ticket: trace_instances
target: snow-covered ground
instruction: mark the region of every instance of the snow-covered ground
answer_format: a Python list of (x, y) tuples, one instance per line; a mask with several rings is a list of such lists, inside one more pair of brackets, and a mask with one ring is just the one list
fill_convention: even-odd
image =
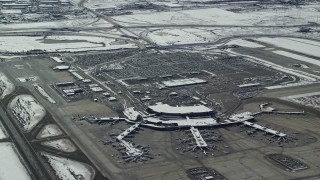
[(42, 145), (43, 145), (54, 148), (61, 151), (66, 152), (72, 152), (76, 151), (76, 148), (72, 142), (68, 139), (59, 139), (57, 140), (47, 141), (42, 143)]
[(44, 39), (42, 36), (2, 36), (0, 39), (0, 52), (24, 52), (34, 50), (43, 50), (49, 52), (66, 52), (64, 51), (72, 52), (94, 50), (105, 50), (127, 48), (137, 48), (135, 44), (126, 42), (121, 44), (117, 42), (114, 38), (100, 37), (86, 36), (82, 36), (78, 35), (78, 36), (71, 35), (69, 36), (49, 36)]
[(55, 104), (56, 102), (42, 87), (37, 84), (34, 84), (34, 86), (43, 97), (47, 99), (50, 103)]
[(207, 9), (189, 10), (174, 12), (156, 12), (148, 14), (142, 14), (126, 15), (114, 17), (115, 20), (121, 24), (126, 26), (135, 25), (140, 24), (138, 25), (167, 24), (218, 24), (222, 23), (228, 25), (236, 24), (241, 23), (238, 21), (244, 20), (244, 17), (231, 12), (215, 8)]
[(259, 48), (266, 47), (257, 43), (253, 42), (243, 39), (235, 39), (233, 40), (232, 40), (225, 44), (228, 45), (236, 45), (244, 47), (255, 48)]
[(43, 156), (47, 158), (50, 165), (54, 170), (55, 171), (57, 176), (62, 180), (77, 180), (81, 179), (85, 180), (89, 180), (93, 179), (95, 175), (95, 171), (94, 170), (91, 166), (84, 163), (65, 158), (52, 155), (46, 153), (42, 153)]
[(187, 28), (185, 29), (159, 29), (151, 31), (146, 34), (146, 36), (159, 45), (165, 45), (184, 44), (203, 43), (213, 41), (217, 39), (217, 37), (214, 33), (209, 30)]
[[(92, 24), (94, 22), (98, 19), (95, 18), (78, 18), (80, 19), (64, 20), (51, 21), (43, 22), (35, 22), (23, 23), (5, 24), (1, 24), (0, 27), (0, 31), (10, 32), (12, 30), (16, 31), (21, 30), (21, 32), (29, 31), (36, 31), (51, 28), (74, 28), (81, 27)], [(111, 27), (111, 25), (106, 23), (102, 24), (106, 27), (108, 26)], [(1, 39), (0, 41), (1, 43)]]
[(0, 72), (0, 99), (2, 99), (6, 96), (13, 92), (15, 87), (14, 86), (10, 80), (3, 74), (5, 73)]
[(277, 9), (276, 11), (273, 9), (267, 9), (258, 11), (237, 13), (217, 8), (198, 9), (192, 10), (187, 10), (172, 12), (156, 12), (148, 14), (141, 14), (127, 15), (114, 17), (114, 19), (123, 25), (129, 26), (135, 24), (143, 24), (147, 25), (154, 24), (199, 24), (222, 25), (241, 25), (239, 26), (248, 25), (261, 25), (265, 26), (270, 25), (294, 25), (307, 24), (310, 22), (320, 22), (319, 13), (316, 5), (308, 5), (310, 6), (293, 7), (293, 6), (288, 9)]
[(3, 180), (31, 180), (31, 178), (26, 168), (21, 160), (21, 158), (18, 153), (13, 143), (5, 142), (1, 143), (0, 144), (0, 161), (1, 159), (0, 168), (0, 179)]
[[(277, 51), (271, 51), (274, 53), (284, 56), (292, 58), (300, 61), (305, 62), (319, 66), (320, 66), (320, 60), (318, 60), (304, 56), (289, 52), (280, 50), (275, 50)], [(320, 51), (320, 46), (319, 49)]]
[(303, 79), (299, 81), (294, 83), (283, 84), (270, 86), (269, 86), (265, 88), (270, 90), (273, 89), (287, 88), (290, 87), (294, 87), (306, 85), (313, 84), (314, 82), (307, 81)]
[(39, 104), (39, 103), (33, 96), (29, 95), (21, 95), (17, 96), (11, 101), (9, 106), (13, 114), (19, 122), (25, 131), (29, 132), (30, 131), (41, 121), (44, 116), (45, 116), (46, 112), (43, 106)]
[[(127, 3), (127, 2), (119, 0), (116, 1), (112, 0), (88, 0), (86, 4), (84, 5), (87, 7), (92, 9), (107, 8), (115, 8), (120, 5), (122, 5), (126, 3)], [(77, 1), (81, 1), (79, 0), (72, 0), (71, 1), (75, 2)]]
[(315, 92), (311, 93), (307, 93), (295, 95), (283, 97), (280, 98), (282, 99), (293, 102), (304, 105), (316, 108), (320, 108), (320, 92)]
[(23, 77), (20, 77), (16, 79), (19, 80), (21, 82), (33, 82), (38, 80), (38, 77), (36, 76), (32, 76), (26, 77), (27, 76)]
[(319, 50), (320, 46), (320, 42), (316, 41), (308, 40), (304, 39), (292, 38), (286, 38), (280, 37), (274, 38), (264, 37), (262, 38), (257, 38), (257, 40), (266, 43), (271, 44), (275, 46), (287, 49), (309, 55), (315, 56), (320, 58), (320, 52)]
[(7, 134), (7, 133), (1, 122), (0, 123), (0, 140), (8, 137)]
[(38, 138), (44, 138), (58, 136), (62, 134), (62, 131), (61, 130), (57, 125), (53, 124), (49, 124), (45, 126), (44, 127), (40, 132), (37, 137)]
[[(226, 28), (222, 27), (208, 27), (196, 28), (186, 27), (184, 28), (179, 27), (175, 28), (153, 28), (145, 30), (141, 29), (133, 29), (136, 33), (146, 37), (161, 46), (166, 45), (189, 44), (210, 43), (214, 42), (222, 38), (226, 37), (230, 37), (238, 35), (247, 36), (249, 37), (253, 35), (266, 35), (264, 34), (273, 35), (288, 35), (286, 34), (301, 36), (301, 33), (297, 33), (298, 29), (296, 28), (280, 28), (270, 27), (266, 28), (236, 27), (230, 27)], [(245, 41), (240, 39), (234, 39), (228, 44), (235, 44), (244, 46), (257, 47), (263, 47), (263, 45), (249, 41)], [(311, 33), (308, 35), (313, 36)]]

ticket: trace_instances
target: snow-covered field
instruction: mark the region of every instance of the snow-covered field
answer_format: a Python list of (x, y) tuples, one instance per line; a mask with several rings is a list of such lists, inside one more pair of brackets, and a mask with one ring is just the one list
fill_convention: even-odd
[(212, 32), (207, 30), (195, 29), (187, 28), (185, 29), (160, 29), (151, 31), (147, 33), (147, 37), (159, 45), (167, 45), (182, 44), (203, 43), (213, 41), (217, 39), (217, 36)]
[(283, 97), (280, 98), (282, 99), (293, 102), (307, 106), (313, 107), (316, 108), (320, 108), (320, 92), (315, 92), (311, 93), (308, 93), (295, 95)]
[(69, 159), (61, 157), (51, 155), (46, 153), (42, 153), (43, 156), (47, 158), (50, 165), (54, 170), (55, 171), (57, 176), (62, 180), (77, 180), (81, 179), (85, 180), (89, 180), (93, 179), (95, 175), (95, 171), (94, 170), (90, 165)]
[[(27, 28), (28, 29), (30, 29), (27, 31), (34, 31), (46, 29), (51, 28), (72, 28), (81, 27), (92, 24), (92, 23), (96, 21), (96, 18), (78, 18), (80, 19), (66, 20), (49, 21), (45, 22), (35, 22), (23, 23), (5, 24), (1, 24), (0, 27), (0, 31), (5, 31), (9, 32), (12, 30), (16, 31), (21, 30), (21, 32), (25, 32)], [(111, 25), (109, 25), (106, 23), (104, 24), (103, 24), (106, 28), (107, 26), (111, 27)], [(1, 44), (2, 37), (1, 36), (0, 43)]]
[(253, 42), (243, 39), (235, 39), (233, 40), (232, 40), (225, 44), (228, 45), (236, 45), (244, 47), (255, 48), (259, 48), (266, 47), (257, 43)]
[(50, 103), (55, 104), (56, 102), (42, 87), (37, 84), (34, 84), (34, 86), (42, 96), (46, 98)]
[(156, 12), (148, 14), (143, 14), (127, 15), (114, 17), (115, 20), (124, 25), (130, 26), (130, 24), (143, 24), (147, 25), (154, 24), (207, 24), (240, 25), (238, 24), (246, 25), (250, 25), (246, 23), (248, 17), (245, 15), (238, 14), (228, 11), (216, 8), (208, 8), (210, 9), (205, 9), (187, 10), (175, 12)]
[(57, 125), (53, 124), (49, 124), (45, 126), (44, 127), (40, 132), (37, 137), (38, 138), (44, 138), (58, 136), (62, 134), (62, 131), (61, 130)]
[(4, 143), (0, 143), (0, 161), (1, 159), (0, 168), (0, 179), (3, 180), (31, 180), (31, 178), (26, 168), (21, 160), (21, 158), (18, 153), (13, 143), (5, 142)]
[[(88, 0), (86, 4), (85, 3), (86, 7), (88, 7), (93, 9), (104, 8), (115, 8), (120, 5), (126, 4), (128, 2), (124, 1), (118, 0), (117, 1), (111, 0)], [(79, 1), (81, 0), (72, 0), (74, 2)]]
[(304, 39), (292, 38), (286, 38), (280, 37), (274, 38), (264, 37), (262, 38), (257, 38), (257, 40), (266, 43), (271, 44), (275, 46), (287, 49), (305, 54), (314, 56), (320, 58), (320, 52), (319, 50), (320, 46), (320, 42), (316, 41), (308, 40)]
[[(189, 44), (204, 43), (211, 43), (216, 41), (222, 38), (227, 37), (238, 35), (246, 35), (249, 37), (253, 35), (253, 34), (258, 35), (266, 35), (264, 34), (273, 35), (286, 35), (289, 33), (292, 35), (300, 35), (297, 33), (293, 34), (299, 29), (295, 28), (277, 28), (273, 27), (263, 28), (253, 28), (247, 27), (243, 28), (237, 27), (227, 27), (229, 28), (217, 27), (213, 28), (208, 27), (196, 28), (187, 27), (185, 28), (155, 28), (146, 30), (140, 29), (134, 29), (135, 32), (140, 34), (148, 38), (152, 41), (162, 46), (165, 45)], [(241, 39), (233, 39), (229, 44), (234, 44), (249, 47), (247, 46), (254, 47), (263, 47), (263, 45), (245, 40)]]
[(294, 87), (306, 85), (313, 84), (314, 82), (307, 81), (302, 79), (303, 80), (298, 81), (300, 82), (292, 83), (284, 84), (269, 86), (265, 88), (268, 89), (270, 90), (273, 89), (287, 88), (290, 87)]
[[(275, 50), (277, 51), (271, 51), (274, 53), (284, 56), (292, 58), (300, 61), (305, 62), (319, 66), (320, 66), (320, 60), (318, 60), (304, 56), (299, 55), (294, 53), (289, 52), (280, 50)], [(320, 51), (320, 46), (319, 49)]]
[(39, 103), (33, 96), (29, 95), (21, 95), (17, 96), (11, 101), (9, 106), (13, 114), (19, 122), (25, 131), (29, 132), (30, 131), (41, 121), (44, 116), (45, 116), (46, 112), (43, 106), (39, 104)]
[(8, 137), (6, 132), (1, 122), (0, 123), (0, 140)]
[(57, 140), (47, 141), (42, 143), (42, 145), (43, 145), (54, 148), (55, 149), (65, 152), (72, 152), (76, 151), (76, 148), (72, 142), (68, 139), (59, 139)]
[(306, 6), (296, 7), (291, 6), (290, 8), (278, 9), (276, 11), (272, 8), (258, 11), (237, 13), (217, 8), (198, 9), (192, 10), (187, 10), (172, 12), (156, 12), (148, 14), (141, 14), (127, 15), (114, 17), (114, 19), (123, 25), (129, 26), (135, 24), (143, 24), (147, 25), (154, 24), (199, 24), (222, 25), (264, 25), (262, 26), (271, 25), (295, 25), (306, 24), (311, 21), (312, 22), (320, 22), (320, 18), (319, 20), (317, 5), (310, 5)]
[(2, 99), (6, 96), (13, 92), (15, 87), (14, 86), (10, 80), (1, 72), (0, 73), (0, 99)]
[(113, 38), (101, 37), (83, 36), (77, 35), (79, 36), (74, 36), (49, 36), (45, 39), (40, 36), (9, 36), (1, 37), (0, 42), (0, 52), (24, 52), (34, 50), (43, 50), (49, 52), (66, 52), (64, 51), (72, 52), (94, 50), (105, 50), (127, 48), (136, 48), (136, 45), (132, 43), (124, 43), (120, 44)]

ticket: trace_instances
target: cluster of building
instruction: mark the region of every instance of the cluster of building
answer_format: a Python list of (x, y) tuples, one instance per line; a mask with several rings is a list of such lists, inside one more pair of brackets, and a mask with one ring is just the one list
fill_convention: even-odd
[(81, 10), (72, 8), (72, 4), (67, 0), (38, 0), (40, 1), (20, 0), (16, 1), (10, 0), (0, 0), (0, 15), (1, 23), (21, 22), (25, 21), (28, 22), (32, 22), (52, 20), (67, 19), (66, 15), (73, 15), (77, 16), (86, 14)]

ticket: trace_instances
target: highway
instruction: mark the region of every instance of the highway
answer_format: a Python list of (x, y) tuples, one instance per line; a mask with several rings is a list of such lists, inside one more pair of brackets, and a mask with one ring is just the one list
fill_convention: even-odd
[[(104, 20), (108, 23), (110, 24), (125, 36), (128, 37), (135, 37), (146, 42), (147, 43), (155, 47), (159, 46), (158, 45), (149, 39), (138, 34), (123, 26), (116, 22), (110, 17), (97, 12), (96, 11), (85, 6), (84, 3), (87, 1), (85, 0), (81, 0), (78, 4), (79, 7), (89, 11), (90, 12), (95, 15), (95, 16)], [(144, 44), (138, 41), (134, 38), (131, 38), (137, 45), (140, 49), (145, 49), (146, 47)]]
[[(73, 34), (74, 32), (87, 31), (97, 31), (101, 30), (124, 29), (130, 33), (130, 34), (123, 32), (124, 36), (141, 38), (142, 36), (130, 30), (133, 29), (150, 29), (155, 28), (153, 29), (166, 28), (205, 28), (203, 27), (212, 28), (250, 28), (254, 29), (269, 28), (273, 28), (286, 29), (304, 27), (320, 27), (320, 24), (312, 24), (290, 25), (230, 25), (208, 24), (168, 24), (156, 24), (134, 25), (129, 25), (125, 26), (119, 24), (115, 26), (97, 27), (87, 27), (83, 26), (79, 27), (63, 27), (59, 28), (45, 27), (38, 28), (34, 27), (8, 28), (0, 28), (0, 36), (21, 36), (25, 35), (26, 36), (30, 35), (57, 34)], [(95, 15), (101, 17), (102, 16), (109, 20), (111, 18), (101, 14), (100, 14)], [(148, 42), (151, 41), (148, 39), (144, 39)], [(112, 24), (116, 23), (113, 20)]]

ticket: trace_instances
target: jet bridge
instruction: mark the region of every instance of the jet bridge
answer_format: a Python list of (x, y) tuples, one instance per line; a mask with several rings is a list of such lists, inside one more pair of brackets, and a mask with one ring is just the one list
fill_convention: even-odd
[(271, 134), (281, 137), (285, 137), (287, 135), (283, 133), (269, 128), (253, 123), (247, 121), (243, 121), (242, 123), (247, 126), (249, 126), (259, 130), (264, 131)]
[(190, 130), (192, 133), (196, 141), (197, 145), (197, 147), (201, 148), (206, 147), (208, 146), (204, 139), (202, 137), (198, 129), (193, 127), (191, 127)]

